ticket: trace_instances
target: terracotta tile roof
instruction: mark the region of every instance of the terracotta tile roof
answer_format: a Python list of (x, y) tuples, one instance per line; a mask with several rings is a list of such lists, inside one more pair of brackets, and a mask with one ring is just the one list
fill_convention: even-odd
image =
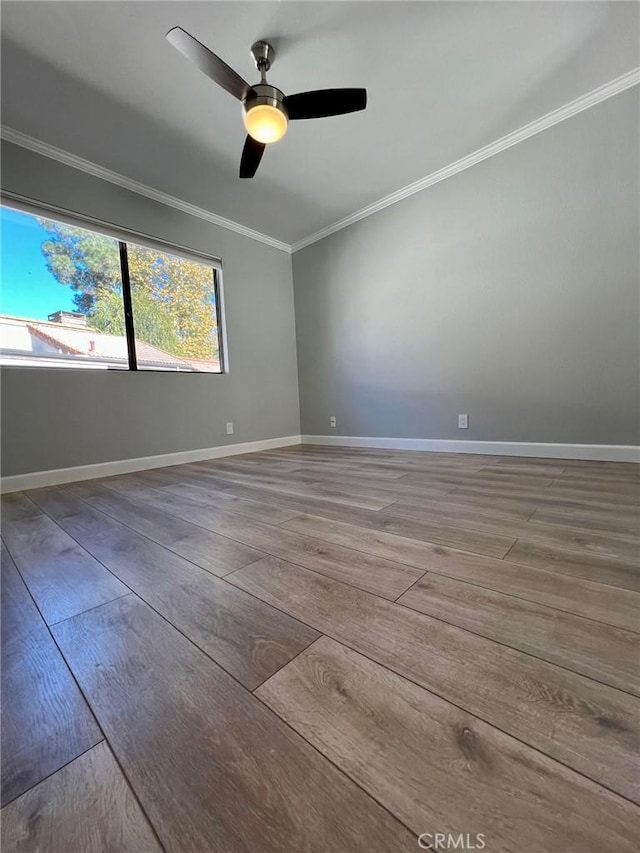
[[(128, 360), (127, 340), (124, 336), (104, 334), (98, 330), (73, 324), (66, 324), (0, 315), (0, 320), (24, 323), (29, 332), (50, 346), (66, 354), (93, 357), (98, 359), (122, 362), (126, 364)], [(206, 360), (175, 356), (145, 342), (136, 340), (136, 351), (138, 360), (141, 364), (204, 372), (219, 371), (219, 360)]]
[(62, 349), (65, 353), (73, 355), (79, 355), (83, 354), (81, 350), (75, 348), (63, 343), (61, 340), (54, 337), (38, 325), (27, 322), (25, 324), (28, 330), (46, 343), (59, 349)]

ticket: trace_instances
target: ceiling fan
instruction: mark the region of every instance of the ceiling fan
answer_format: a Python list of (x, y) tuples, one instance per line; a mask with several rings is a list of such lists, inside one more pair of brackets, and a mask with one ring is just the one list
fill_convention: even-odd
[(167, 33), (166, 39), (202, 72), (232, 95), (242, 102), (244, 110), (244, 123), (248, 133), (242, 153), (239, 174), (240, 178), (251, 178), (255, 175), (266, 145), (282, 138), (286, 132), (289, 121), (334, 116), (364, 110), (367, 102), (367, 93), (365, 88), (347, 88), (318, 90), (285, 96), (281, 90), (267, 83), (266, 77), (275, 57), (275, 50), (268, 42), (258, 41), (253, 44), (250, 51), (261, 77), (260, 83), (250, 85), (222, 60), (196, 39), (181, 28), (176, 26)]

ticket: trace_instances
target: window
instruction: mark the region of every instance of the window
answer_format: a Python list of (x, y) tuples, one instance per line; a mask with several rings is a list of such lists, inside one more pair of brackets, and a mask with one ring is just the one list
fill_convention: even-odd
[(205, 373), (222, 373), (219, 271), (213, 260), (206, 260), (181, 249), (156, 245), (150, 238), (147, 245), (106, 232), (111, 229), (92, 230), (48, 217), (4, 206), (0, 208), (2, 240), (0, 304), (0, 363), (7, 365), (174, 371)]
[(195, 371), (220, 372), (220, 349), (216, 305), (216, 271), (208, 265), (130, 243), (127, 246), (133, 320), (138, 343), (136, 347), (137, 361), (139, 369), (154, 369), (158, 355), (153, 348), (170, 353), (172, 358), (178, 357)]

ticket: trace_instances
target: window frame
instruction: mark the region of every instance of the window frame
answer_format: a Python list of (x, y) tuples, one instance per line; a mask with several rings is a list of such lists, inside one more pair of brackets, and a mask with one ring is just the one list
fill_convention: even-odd
[[(122, 275), (123, 303), (129, 367), (90, 365), (95, 369), (129, 373), (161, 373), (187, 375), (222, 376), (229, 373), (229, 366), (223, 288), (222, 262), (219, 257), (191, 249), (169, 241), (159, 239), (142, 232), (116, 225), (89, 215), (76, 213), (62, 207), (33, 199), (3, 189), (0, 193), (0, 206), (37, 216), (47, 216), (61, 223), (82, 228), (112, 238), (118, 242)], [(127, 243), (133, 243), (148, 249), (205, 265), (212, 269), (214, 280), (214, 290), (216, 309), (218, 347), (220, 372), (191, 371), (157, 367), (138, 367), (135, 349), (135, 334), (128, 266)], [(89, 366), (20, 365), (6, 364), (1, 369), (40, 369), (69, 371), (74, 369), (86, 371)]]

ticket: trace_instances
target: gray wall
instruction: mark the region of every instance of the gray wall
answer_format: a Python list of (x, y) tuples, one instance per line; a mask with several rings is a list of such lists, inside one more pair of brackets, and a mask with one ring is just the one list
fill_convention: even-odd
[[(288, 254), (158, 203), (8, 143), (2, 145), (2, 188), (218, 256), (222, 257), (230, 371), (228, 375), (182, 374), (5, 368), (2, 372), (2, 474), (9, 475), (299, 434), (299, 412), (291, 265)], [(225, 422), (234, 421), (235, 435), (226, 436)]]
[[(625, 444), (639, 443), (638, 100), (633, 89), (293, 255), (295, 326), (290, 256), (10, 144), (2, 143), (3, 188), (222, 257), (231, 373), (225, 376), (5, 368), (2, 373), (2, 456), (4, 476), (297, 434), (300, 430), (298, 381), (303, 434)], [(458, 412), (470, 413), (470, 430), (456, 429)], [(227, 420), (235, 421), (235, 436), (224, 434)], [(329, 429), (329, 415), (338, 416), (338, 429)]]
[[(631, 89), (488, 160), (297, 252), (293, 258), (302, 432), (309, 434), (582, 443), (637, 444), (639, 436), (638, 92)], [(457, 430), (457, 413), (469, 413), (470, 429)], [(338, 429), (329, 429), (330, 414), (338, 416)]]

